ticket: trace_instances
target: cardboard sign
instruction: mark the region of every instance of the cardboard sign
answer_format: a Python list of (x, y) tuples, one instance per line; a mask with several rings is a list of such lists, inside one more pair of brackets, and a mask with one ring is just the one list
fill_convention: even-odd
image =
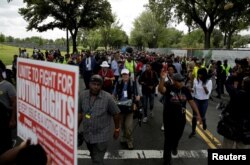
[(33, 60), (28, 59), (18, 58), (17, 65), (17, 114), (18, 128), (17, 126), (18, 136), (24, 140), (30, 138), (32, 142), (41, 144), (46, 151), (52, 158), (52, 164), (59, 164), (77, 165), (77, 133), (78, 125), (77, 127), (78, 97), (78, 80), (79, 72), (78, 67), (74, 66), (60, 64)]

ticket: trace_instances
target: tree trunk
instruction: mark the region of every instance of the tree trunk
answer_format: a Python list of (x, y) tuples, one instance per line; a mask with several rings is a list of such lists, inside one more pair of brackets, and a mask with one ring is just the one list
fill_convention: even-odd
[(227, 38), (228, 36), (226, 32), (225, 31), (224, 36), (223, 46), (226, 48), (227, 42)]
[(76, 33), (72, 35), (73, 49), (73, 53), (76, 53), (77, 51), (77, 43), (76, 39), (77, 37)]
[(206, 29), (205, 31), (203, 28), (203, 31), (205, 35), (203, 36), (205, 36), (204, 41), (204, 49), (209, 49), (210, 48), (210, 44), (211, 32), (210, 31)]
[(70, 32), (73, 44), (73, 52), (71, 53), (75, 53), (78, 52), (77, 47), (77, 37), (78, 29), (74, 29), (74, 32), (73, 30), (69, 30)]
[(226, 45), (226, 49), (231, 49), (231, 44), (232, 34), (234, 33), (229, 33), (227, 39)]

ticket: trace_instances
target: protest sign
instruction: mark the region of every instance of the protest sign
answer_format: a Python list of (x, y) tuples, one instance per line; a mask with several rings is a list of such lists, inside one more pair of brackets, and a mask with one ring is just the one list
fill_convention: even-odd
[(32, 60), (28, 59), (18, 58), (17, 65), (17, 112), (18, 128), (17, 126), (18, 136), (25, 140), (29, 138), (33, 141), (31, 142), (41, 144), (48, 154), (51, 156), (53, 164), (58, 164), (77, 165), (77, 134), (78, 92), (78, 79), (79, 71), (79, 67), (48, 62)]

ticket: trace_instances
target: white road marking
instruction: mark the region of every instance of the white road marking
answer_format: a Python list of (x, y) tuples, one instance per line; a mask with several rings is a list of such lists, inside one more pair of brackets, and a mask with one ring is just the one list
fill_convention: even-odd
[[(119, 150), (111, 152), (106, 152), (104, 158), (105, 159), (159, 159), (163, 158), (163, 150)], [(175, 156), (172, 157), (174, 158), (207, 158), (207, 150), (178, 150), (178, 154)], [(81, 159), (90, 159), (90, 155), (88, 150), (78, 150), (78, 158)]]

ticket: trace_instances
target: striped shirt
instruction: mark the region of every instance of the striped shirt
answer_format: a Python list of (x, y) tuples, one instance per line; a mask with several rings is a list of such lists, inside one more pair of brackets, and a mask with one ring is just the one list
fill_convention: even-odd
[(105, 142), (109, 140), (110, 139), (111, 131), (112, 127), (113, 115), (118, 114), (120, 111), (113, 98), (110, 94), (106, 92), (101, 90), (99, 94), (94, 101), (91, 101), (90, 91), (89, 90), (85, 90), (81, 94), (80, 93), (78, 105), (79, 103), (79, 113), (83, 113), (83, 132), (84, 140), (88, 143), (92, 143), (90, 144)]

